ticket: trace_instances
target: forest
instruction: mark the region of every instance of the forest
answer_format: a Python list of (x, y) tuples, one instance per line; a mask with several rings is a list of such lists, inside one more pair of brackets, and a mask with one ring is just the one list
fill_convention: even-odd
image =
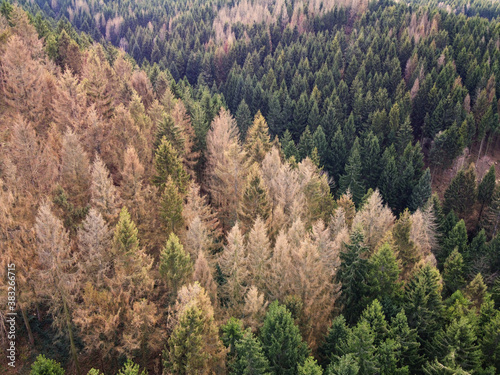
[[(326, 0), (150, 0), (136, 1), (3, 0), (0, 5), (0, 308), (0, 373), (39, 375), (149, 375), (190, 374), (281, 375), (492, 375), (500, 373), (500, 173), (496, 171), (500, 153), (500, 2), (487, 0), (408, 1)], [(10, 312), (15, 311), (15, 367), (7, 352), (12, 345)]]

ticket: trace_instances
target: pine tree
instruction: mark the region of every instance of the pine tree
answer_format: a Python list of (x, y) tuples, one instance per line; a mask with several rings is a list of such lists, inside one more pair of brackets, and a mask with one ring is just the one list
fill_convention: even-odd
[(246, 137), (247, 131), (250, 127), (252, 124), (251, 113), (249, 108), (247, 104), (244, 99), (240, 102), (240, 103), (236, 112), (236, 116), (235, 117), (237, 122), (241, 137), (244, 140)]
[(153, 183), (162, 190), (164, 189), (169, 177), (169, 175), (180, 193), (184, 195), (187, 191), (189, 180), (189, 176), (185, 170), (180, 159), (179, 158), (177, 153), (171, 143), (164, 137), (157, 149), (155, 155), (155, 164), (156, 174), (153, 178)]
[(341, 283), (341, 294), (337, 301), (338, 306), (343, 309), (343, 313), (349, 323), (355, 323), (366, 305), (366, 300), (368, 292), (368, 288), (366, 284), (366, 280), (368, 276), (368, 260), (363, 257), (368, 250), (363, 244), (364, 240), (362, 232), (356, 227), (350, 237), (350, 244), (344, 244), (344, 249), (340, 254), (341, 264), (336, 276), (337, 282)]
[(454, 249), (457, 248), (458, 252), (462, 254), (466, 253), (468, 242), (468, 238), (464, 220), (460, 220), (453, 228), (448, 235), (444, 240), (438, 259), (439, 260), (444, 263), (444, 262)]
[(269, 133), (269, 129), (265, 120), (260, 111), (259, 110), (255, 116), (252, 126), (248, 130), (245, 141), (244, 148), (246, 154), (248, 166), (254, 163), (260, 164), (271, 148), (271, 143)]
[(258, 166), (255, 163), (251, 168), (247, 176), (246, 183), (243, 190), (243, 194), (240, 205), (239, 212), (239, 216), (242, 230), (246, 232), (250, 229), (257, 217), (260, 217), (262, 220), (267, 221), (271, 213), (271, 207), (269, 202), (267, 190), (262, 180), (261, 172)]
[(416, 329), (421, 347), (421, 351), (432, 354), (432, 340), (436, 332), (442, 321), (443, 305), (441, 295), (441, 285), (440, 287), (441, 278), (438, 270), (426, 264), (415, 274), (406, 286), (404, 301), (403, 305), (408, 319), (408, 324), (412, 329)]
[(476, 177), (474, 164), (471, 164), (467, 170), (460, 170), (450, 183), (444, 194), (445, 201), (443, 206), (446, 212), (450, 212), (452, 210), (460, 216), (465, 214), (475, 202), (476, 198)]
[(296, 160), (298, 159), (299, 155), (297, 148), (294, 141), (293, 142), (292, 136), (289, 130), (287, 129), (284, 133), (280, 140), (282, 150), (286, 158), (289, 159), (293, 156)]
[(481, 352), (477, 340), (474, 323), (470, 321), (467, 317), (462, 317), (453, 321), (445, 330), (439, 332), (436, 336), (435, 341), (435, 347), (440, 354), (439, 358), (446, 364), (446, 358), (450, 353), (454, 353), (455, 364), (467, 371), (475, 371), (479, 369), (481, 362)]
[(169, 175), (163, 186), (163, 192), (161, 197), (160, 216), (164, 223), (167, 234), (176, 232), (183, 224), (183, 217), (182, 213), (183, 207), (183, 199), (175, 183)]
[(479, 202), (481, 203), (481, 207), (478, 219), (478, 222), (480, 222), (485, 205), (486, 206), (490, 205), (492, 201), (495, 190), (496, 184), (496, 180), (495, 167), (496, 166), (492, 165), (478, 186), (478, 193), (477, 197)]
[(350, 332), (350, 328), (347, 326), (346, 321), (342, 314), (333, 319), (332, 323), (327, 332), (324, 343), (320, 346), (319, 351), (322, 360), (325, 365), (329, 363), (334, 362), (337, 357), (341, 356), (342, 352), (341, 351), (345, 344)]
[(310, 356), (306, 360), (303, 365), (299, 365), (298, 368), (298, 375), (322, 375), (323, 373), (323, 369), (318, 365), (316, 359), (315, 361), (314, 357)]
[(305, 130), (303, 132), (300, 137), (300, 140), (298, 144), (298, 149), (300, 161), (306, 158), (311, 156), (312, 151), (314, 147), (314, 142), (309, 126), (306, 126)]
[(340, 178), (339, 184), (341, 193), (345, 193), (348, 189), (352, 195), (354, 203), (358, 206), (361, 202), (361, 200), (365, 192), (365, 188), (363, 182), (362, 175), (362, 168), (360, 152), (360, 147), (358, 138), (355, 139), (349, 158), (345, 167), (345, 172)]
[(189, 280), (193, 271), (193, 265), (190, 256), (185, 252), (183, 247), (178, 238), (175, 234), (171, 233), (167, 241), (165, 246), (162, 250), (160, 256), (159, 270), (160, 274), (165, 280), (173, 298), (175, 299), (177, 292), (182, 285), (184, 283)]
[(346, 156), (347, 152), (344, 137), (340, 125), (336, 131), (332, 138), (328, 156), (327, 169), (333, 177), (335, 181), (339, 181), (340, 176), (343, 174), (346, 161)]
[(388, 301), (394, 301), (395, 297), (399, 294), (401, 286), (398, 282), (400, 271), (396, 256), (390, 245), (385, 242), (376, 253), (369, 258), (370, 269), (369, 278), (370, 293), (372, 298), (376, 298), (383, 302)]
[(401, 365), (408, 366), (410, 373), (413, 373), (421, 368), (422, 358), (418, 353), (418, 351), (420, 344), (417, 340), (417, 331), (409, 327), (406, 315), (404, 309), (400, 309), (402, 310), (395, 316), (391, 322), (389, 330), (389, 337), (400, 344), (399, 350), (399, 354)]
[(260, 337), (265, 355), (269, 361), (271, 373), (280, 374), (296, 374), (298, 370), (298, 366), (304, 363), (309, 353), (307, 346), (302, 340), (299, 329), (294, 323), (293, 319), (289, 311), (283, 306), (278, 304), (278, 302), (274, 302), (270, 306), (260, 333)]
[(67, 333), (70, 341), (70, 350), (72, 358), (78, 374), (80, 372), (73, 332), (73, 324), (71, 316), (71, 308), (75, 287), (75, 283), (74, 276), (71, 272), (71, 268), (74, 262), (70, 255), (69, 237), (63, 226), (62, 222), (56, 217), (53, 214), (48, 203), (43, 203), (39, 208), (34, 227), (36, 235), (36, 243), (38, 256), (42, 267), (39, 274), (39, 285), (37, 285), (41, 293), (50, 297), (50, 311), (53, 315), (55, 320), (55, 324), (59, 331)]
[(344, 355), (335, 363), (332, 363), (327, 369), (327, 375), (359, 375), (360, 368), (357, 362), (355, 355), (351, 353)]
[(361, 315), (358, 324), (362, 322), (366, 322), (369, 326), (374, 335), (374, 345), (378, 346), (387, 338), (388, 332), (388, 325), (383, 311), (382, 306), (376, 298), (370, 305), (368, 305)]
[(227, 236), (227, 244), (222, 252), (219, 256), (219, 264), (222, 272), (226, 278), (226, 282), (220, 286), (221, 293), (221, 297), (226, 298), (230, 308), (237, 309), (238, 305), (242, 303), (246, 290), (245, 281), (248, 275), (245, 265), (245, 261), (246, 249), (243, 236), (237, 223), (229, 232)]
[(265, 224), (262, 219), (258, 216), (249, 233), (246, 249), (247, 249), (247, 255), (245, 261), (248, 272), (249, 280), (248, 284), (256, 286), (258, 289), (262, 290), (265, 288), (266, 280), (270, 271), (269, 269), (269, 262), (271, 255), (270, 243), (267, 234), (267, 229)]
[(419, 261), (421, 256), (415, 244), (410, 238), (412, 222), (411, 220), (411, 216), (408, 210), (405, 210), (395, 224), (392, 233), (394, 239), (394, 243), (398, 253), (398, 256), (402, 263), (402, 270), (401, 274), (403, 279), (407, 280), (411, 274), (414, 268)]
[(109, 175), (109, 171), (98, 155), (96, 157), (92, 166), (91, 200), (91, 205), (95, 208), (100, 211), (103, 216), (108, 222), (113, 223), (117, 216), (119, 200), (118, 193)]
[(269, 362), (265, 356), (260, 342), (252, 334), (249, 330), (244, 333), (243, 337), (236, 342), (235, 346), (236, 356), (235, 361), (231, 366), (231, 374), (238, 375), (266, 375), (270, 374), (269, 367)]
[(428, 167), (420, 178), (417, 185), (413, 189), (408, 208), (413, 212), (420, 208), (423, 208), (424, 206), (429, 200), (432, 194), (430, 169)]
[(379, 366), (376, 355), (375, 336), (367, 321), (360, 321), (352, 331), (348, 338), (344, 349), (344, 353), (349, 354), (349, 353), (353, 354), (356, 359), (360, 374), (375, 374), (379, 371)]
[(458, 248), (455, 248), (448, 257), (444, 265), (443, 278), (445, 285), (446, 294), (449, 295), (453, 294), (455, 291), (460, 289), (464, 286), (465, 282), (464, 277), (464, 264), (462, 255), (458, 252)]
[(183, 288), (179, 291), (176, 306), (175, 326), (168, 342), (168, 349), (163, 352), (163, 367), (172, 373), (181, 374), (206, 373), (224, 371), (223, 362), (226, 350), (219, 338), (217, 325), (214, 319), (214, 312), (208, 296), (198, 283)]
[(47, 358), (42, 354), (37, 357), (35, 361), (31, 366), (30, 375), (64, 375), (65, 371), (59, 363), (54, 360)]
[(381, 160), (379, 140), (376, 135), (375, 136), (371, 130), (367, 136), (363, 138), (363, 145), (361, 154), (362, 164), (362, 174), (367, 186), (374, 189), (377, 185), (381, 170)]

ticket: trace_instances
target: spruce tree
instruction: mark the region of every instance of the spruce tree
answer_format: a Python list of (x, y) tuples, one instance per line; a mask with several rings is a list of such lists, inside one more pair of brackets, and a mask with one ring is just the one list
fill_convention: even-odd
[(406, 315), (404, 309), (400, 309), (402, 310), (392, 319), (389, 330), (388, 336), (399, 344), (399, 352), (400, 363), (404, 366), (408, 366), (410, 373), (414, 373), (420, 369), (422, 362), (422, 358), (419, 354), (418, 351), (420, 344), (417, 339), (417, 331), (409, 327)]
[(443, 206), (446, 213), (450, 212), (452, 210), (460, 216), (465, 214), (473, 205), (476, 199), (476, 177), (474, 164), (471, 164), (467, 170), (460, 170), (450, 183), (444, 194), (445, 201)]
[(345, 173), (340, 177), (339, 186), (342, 193), (349, 191), (356, 206), (359, 206), (365, 193), (365, 189), (362, 176), (362, 164), (361, 160), (359, 140), (356, 138), (346, 165), (345, 168)]
[(247, 330), (241, 339), (237, 341), (235, 345), (236, 355), (235, 361), (231, 366), (231, 370), (230, 374), (239, 375), (267, 375), (271, 374), (268, 360), (264, 354), (261, 343), (255, 338), (250, 330)]
[(455, 248), (457, 248), (458, 252), (462, 254), (466, 253), (468, 242), (468, 238), (464, 220), (460, 220), (453, 228), (443, 242), (440, 253), (438, 255), (438, 260), (443, 263)]
[(362, 163), (362, 174), (365, 181), (367, 187), (374, 188), (376, 187), (380, 175), (381, 169), (381, 160), (379, 140), (376, 135), (375, 136), (371, 130), (363, 140), (363, 145), (361, 153)]
[(327, 169), (332, 177), (334, 178), (334, 181), (339, 181), (339, 177), (343, 174), (346, 161), (347, 148), (341, 128), (339, 126), (336, 131), (332, 138), (328, 154)]
[(355, 323), (366, 305), (366, 301), (369, 290), (367, 284), (369, 265), (368, 261), (365, 257), (365, 253), (369, 250), (363, 244), (364, 238), (360, 229), (355, 228), (350, 237), (350, 244), (344, 244), (344, 249), (340, 254), (341, 263), (336, 276), (338, 282), (341, 283), (341, 293), (336, 303), (342, 310), (347, 322), (351, 324)]
[(443, 279), (445, 286), (446, 295), (451, 295), (457, 290), (461, 289), (465, 285), (464, 274), (464, 264), (462, 254), (458, 253), (458, 248), (455, 248), (448, 257), (444, 265)]
[(316, 360), (311, 356), (306, 359), (306, 360), (303, 365), (299, 365), (298, 368), (298, 375), (322, 375), (323, 373), (323, 369), (318, 365)]
[(429, 265), (425, 265), (416, 273), (408, 283), (406, 287), (403, 304), (408, 320), (408, 324), (412, 329), (416, 329), (421, 347), (421, 352), (428, 354), (432, 354), (432, 340), (438, 328), (442, 322), (443, 310), (443, 306), (441, 294), (441, 278), (438, 270)]
[(375, 346), (379, 346), (387, 337), (388, 333), (388, 325), (383, 311), (382, 306), (376, 298), (363, 312), (358, 322), (367, 322), (371, 329), (374, 335), (374, 342)]
[(155, 155), (155, 164), (156, 174), (153, 178), (153, 183), (161, 189), (164, 189), (170, 175), (172, 180), (181, 194), (186, 194), (190, 177), (185, 170), (179, 157), (172, 144), (168, 141), (166, 137), (163, 137), (160, 144), (157, 149)]
[(385, 150), (383, 154), (381, 163), (383, 167), (382, 172), (379, 179), (378, 185), (381, 194), (384, 200), (390, 207), (394, 209), (398, 205), (399, 199), (397, 192), (399, 176), (395, 158), (395, 151), (394, 146), (391, 146)]
[(193, 267), (191, 259), (188, 253), (185, 252), (183, 247), (178, 238), (174, 233), (171, 233), (164, 247), (161, 252), (160, 257), (159, 269), (160, 275), (164, 278), (174, 300), (176, 298), (177, 292), (184, 282), (188, 281), (193, 271)]
[(247, 132), (250, 127), (252, 123), (251, 113), (249, 108), (247, 104), (244, 99), (240, 103), (236, 112), (235, 118), (239, 129), (241, 139), (244, 140), (246, 137)]
[(432, 194), (431, 179), (431, 175), (430, 170), (428, 167), (420, 178), (417, 185), (413, 189), (408, 208), (413, 212), (419, 208), (423, 208), (430, 198)]
[(360, 374), (360, 368), (357, 362), (355, 354), (350, 353), (345, 355), (344, 355), (335, 363), (330, 364), (327, 369), (326, 374), (329, 375), (356, 375)]
[(325, 134), (321, 125), (319, 126), (318, 126), (313, 135), (313, 144), (317, 151), (319, 157), (320, 165), (324, 165), (327, 163), (329, 150), (328, 149), (328, 145)]
[(241, 222), (241, 228), (244, 233), (248, 231), (252, 226), (256, 218), (259, 217), (265, 221), (268, 219), (271, 213), (271, 208), (266, 187), (263, 182), (260, 170), (255, 163), (250, 170), (245, 184), (239, 210), (239, 218)]
[(479, 213), (478, 222), (481, 220), (482, 214), (485, 206), (487, 206), (491, 204), (495, 190), (496, 184), (496, 180), (495, 167), (496, 166), (492, 165), (478, 186), (478, 194), (477, 196), (478, 200), (481, 204), (480, 212)]
[(300, 160), (307, 158), (305, 157), (310, 157), (314, 146), (314, 142), (309, 126), (306, 126), (305, 130), (304, 131), (300, 137), (300, 140), (298, 144), (298, 149)]
[(64, 375), (65, 371), (59, 363), (54, 360), (47, 358), (42, 354), (37, 357), (35, 361), (31, 366), (30, 375)]
[[(281, 135), (284, 129), (283, 125), (287, 125), (287, 123), (283, 124), (281, 119), (282, 119), (281, 105), (280, 104), (278, 93), (275, 93), (269, 96), (267, 117), (267, 121), (271, 132), (276, 135)], [(238, 111), (236, 115), (238, 121)]]
[(299, 156), (299, 153), (294, 141), (293, 142), (292, 136), (289, 130), (287, 129), (280, 140), (281, 144), (281, 147), (284, 154), (287, 159), (290, 159), (292, 156), (297, 160)]
[(360, 374), (374, 375), (378, 373), (379, 367), (378, 359), (376, 355), (375, 336), (367, 321), (360, 321), (350, 334), (347, 340), (344, 350), (346, 354), (352, 353), (356, 359)]
[(341, 349), (345, 344), (350, 332), (350, 328), (347, 326), (346, 321), (342, 314), (333, 319), (332, 323), (326, 335), (324, 343), (320, 346), (319, 351), (320, 356), (324, 365), (335, 362), (336, 358), (340, 357), (342, 354)]
[(369, 262), (369, 283), (371, 297), (378, 299), (383, 303), (393, 303), (400, 291), (401, 285), (398, 281), (400, 273), (400, 269), (394, 252), (389, 244), (385, 242), (375, 254), (370, 257)]
[(276, 301), (270, 305), (260, 333), (260, 337), (265, 355), (269, 361), (271, 373), (282, 375), (291, 375), (296, 374), (298, 370), (298, 366), (303, 364), (309, 354), (309, 350), (306, 343), (302, 341), (301, 335), (299, 329), (294, 323), (291, 313), (283, 306)]
[(411, 216), (408, 210), (405, 210), (400, 216), (394, 226), (392, 233), (394, 240), (394, 245), (397, 250), (399, 259), (401, 259), (402, 265), (402, 270), (401, 274), (403, 279), (407, 280), (410, 276), (414, 268), (420, 259), (421, 256), (416, 245), (411, 239), (411, 229), (412, 225)]
[(244, 148), (246, 155), (248, 165), (251, 165), (256, 162), (260, 164), (271, 148), (271, 143), (269, 133), (269, 129), (265, 120), (260, 111), (259, 110), (255, 116), (252, 126), (248, 130), (245, 141)]
[(161, 197), (160, 216), (165, 225), (167, 235), (174, 232), (181, 227), (183, 220), (182, 212), (183, 208), (183, 199), (178, 190), (176, 185), (169, 175), (164, 185), (164, 189)]

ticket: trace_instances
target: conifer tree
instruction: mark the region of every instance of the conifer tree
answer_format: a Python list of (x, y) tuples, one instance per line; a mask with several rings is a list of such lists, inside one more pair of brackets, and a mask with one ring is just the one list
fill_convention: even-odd
[(485, 206), (487, 206), (491, 204), (495, 190), (496, 182), (495, 166), (493, 164), (481, 181), (478, 186), (478, 194), (477, 196), (478, 200), (481, 204), (480, 212), (479, 213), (478, 222), (481, 220), (482, 214)]
[(455, 291), (460, 289), (464, 286), (465, 282), (464, 277), (464, 264), (462, 255), (458, 252), (458, 248), (455, 248), (448, 257), (444, 265), (443, 278), (445, 285), (446, 294), (449, 295), (453, 294)]
[(328, 159), (327, 166), (328, 171), (330, 172), (335, 181), (339, 181), (339, 177), (343, 174), (346, 161), (347, 148), (341, 128), (339, 126), (333, 136), (331, 142)]
[(175, 183), (169, 175), (163, 186), (163, 192), (161, 197), (160, 216), (164, 223), (167, 234), (173, 233), (179, 229), (183, 222), (183, 217), (182, 213), (183, 207), (183, 199)]
[(108, 222), (113, 223), (117, 216), (118, 212), (118, 206), (119, 202), (118, 193), (109, 175), (109, 171), (98, 155), (96, 157), (92, 166), (91, 200), (91, 205), (95, 208), (100, 211), (103, 216)]
[(420, 178), (417, 185), (413, 189), (408, 208), (413, 212), (419, 208), (423, 208), (430, 198), (432, 194), (431, 183), (431, 177), (430, 170), (428, 167)]
[(342, 352), (341, 350), (344, 346), (349, 335), (350, 329), (347, 325), (346, 320), (342, 314), (333, 319), (332, 323), (328, 330), (325, 338), (325, 342), (321, 345), (319, 349), (319, 353), (325, 365), (331, 362), (335, 362), (336, 358), (341, 356)]
[(374, 345), (378, 346), (387, 338), (388, 332), (388, 325), (383, 311), (382, 306), (376, 298), (370, 305), (368, 305), (361, 315), (358, 324), (361, 322), (366, 322), (369, 326), (374, 335)]
[(37, 251), (41, 266), (43, 267), (39, 274), (40, 280), (39, 288), (42, 294), (49, 297), (49, 302), (50, 310), (56, 320), (55, 323), (59, 330), (67, 333), (70, 341), (70, 350), (72, 358), (78, 374), (80, 373), (78, 358), (73, 333), (73, 325), (71, 315), (71, 310), (75, 286), (75, 280), (71, 270), (72, 263), (74, 262), (70, 255), (69, 237), (60, 220), (52, 214), (49, 203), (45, 203), (40, 206), (34, 227), (36, 234)]
[(391, 322), (388, 336), (400, 344), (399, 350), (399, 354), (401, 365), (408, 366), (410, 373), (412, 373), (419, 370), (422, 362), (422, 358), (418, 353), (418, 351), (420, 344), (417, 340), (417, 331), (409, 327), (406, 315), (404, 309), (400, 309), (402, 310), (395, 316)]
[(251, 113), (249, 108), (247, 104), (244, 99), (240, 103), (236, 112), (235, 118), (238, 125), (239, 131), (243, 141), (246, 137), (247, 131), (252, 124)]
[(366, 284), (368, 273), (369, 264), (367, 259), (365, 259), (365, 253), (369, 250), (363, 245), (364, 239), (363, 234), (359, 228), (355, 228), (351, 234), (349, 244), (344, 244), (344, 249), (340, 254), (341, 264), (337, 274), (337, 282), (341, 283), (341, 294), (337, 301), (338, 306), (342, 309), (344, 315), (349, 323), (355, 323), (366, 305), (366, 300), (368, 292), (368, 288)]
[(185, 252), (183, 247), (178, 238), (175, 234), (171, 233), (160, 255), (160, 259), (159, 270), (160, 274), (165, 280), (173, 298), (175, 298), (180, 287), (190, 278), (193, 271), (192, 261), (189, 255)]
[(458, 252), (462, 254), (466, 253), (468, 242), (467, 232), (464, 220), (460, 220), (453, 228), (449, 233), (447, 237), (444, 239), (441, 251), (437, 259), (444, 262), (454, 249), (457, 248)]
[(361, 200), (365, 192), (365, 189), (361, 173), (362, 173), (362, 168), (360, 152), (360, 147), (358, 138), (355, 139), (349, 158), (345, 167), (345, 173), (341, 176), (339, 181), (340, 191), (344, 194), (348, 189), (352, 196), (353, 200), (357, 207), (361, 202)]
[(180, 159), (179, 158), (177, 153), (170, 142), (164, 137), (157, 149), (155, 155), (155, 164), (156, 174), (153, 178), (153, 183), (162, 190), (164, 189), (169, 177), (169, 175), (180, 193), (184, 195), (187, 191), (189, 179), (189, 176), (185, 170)]
[(260, 164), (271, 148), (271, 144), (268, 125), (259, 110), (255, 116), (252, 126), (248, 130), (244, 146), (248, 165), (256, 163)]
[(410, 214), (408, 210), (405, 210), (400, 216), (400, 217), (394, 226), (393, 231), (394, 244), (398, 252), (398, 256), (402, 263), (402, 270), (401, 274), (403, 279), (407, 280), (411, 274), (415, 266), (419, 261), (421, 256), (415, 244), (410, 238), (412, 222)]
[(361, 153), (362, 165), (362, 174), (367, 186), (374, 189), (377, 185), (380, 174), (381, 168), (381, 163), (379, 139), (370, 131), (367, 136), (363, 138), (363, 145)]
[(211, 300), (214, 305), (217, 301), (217, 285), (213, 277), (212, 269), (205, 255), (205, 251), (200, 249), (196, 258), (194, 265), (193, 279), (198, 282), (207, 292)]
[(301, 375), (322, 375), (323, 373), (323, 369), (318, 365), (316, 359), (315, 361), (314, 357), (310, 356), (306, 360), (303, 365), (299, 365), (298, 368), (298, 374)]
[(371, 297), (379, 299), (382, 303), (394, 301), (395, 297), (399, 294), (401, 286), (398, 282), (400, 271), (396, 256), (390, 245), (385, 242), (376, 253), (369, 258), (370, 267), (369, 280), (370, 291)]
[(399, 197), (397, 193), (398, 182), (400, 177), (398, 175), (398, 171), (395, 158), (395, 150), (393, 146), (391, 146), (385, 150), (383, 154), (381, 163), (383, 167), (382, 172), (379, 179), (378, 186), (383, 197), (385, 202), (393, 209), (398, 205), (399, 201)]
[(314, 148), (316, 148), (319, 157), (320, 165), (324, 165), (327, 163), (328, 159), (328, 143), (325, 134), (321, 125), (319, 126), (318, 126), (313, 135), (313, 140)]
[(267, 234), (266, 226), (262, 219), (258, 216), (252, 228), (249, 232), (248, 240), (246, 248), (247, 254), (245, 262), (248, 272), (249, 284), (255, 286), (259, 289), (263, 290), (265, 287), (267, 277), (270, 271), (269, 268), (269, 264), (271, 253), (270, 243)]
[(452, 210), (460, 216), (465, 214), (468, 209), (473, 206), (476, 199), (476, 177), (474, 164), (471, 164), (467, 170), (460, 170), (451, 182), (445, 192), (444, 196), (445, 200), (443, 206), (446, 213)]
[(359, 366), (356, 359), (355, 355), (351, 353), (341, 356), (338, 362), (330, 364), (327, 369), (327, 375), (358, 375), (360, 370)]
[(496, 311), (484, 328), (484, 330), (486, 333), (483, 337), (481, 341), (481, 346), (482, 350), (485, 360), (485, 364), (495, 366), (495, 368), (500, 368), (500, 314)]
[(278, 304), (278, 302), (274, 302), (270, 306), (260, 333), (260, 338), (264, 352), (269, 362), (271, 372), (278, 374), (296, 374), (298, 370), (298, 366), (304, 363), (309, 353), (308, 347), (302, 340), (299, 329), (294, 323), (293, 319), (289, 311), (283, 306)]
[(440, 358), (445, 363), (447, 362), (446, 358), (450, 353), (454, 353), (455, 364), (467, 371), (475, 371), (479, 369), (481, 362), (481, 352), (477, 340), (474, 323), (470, 321), (467, 317), (462, 317), (453, 321), (444, 331), (440, 331), (436, 336), (435, 341), (435, 347), (440, 354)]
[(478, 311), (486, 298), (487, 298), (487, 287), (482, 276), (479, 272), (470, 283), (466, 286), (464, 293), (467, 298), (471, 301), (474, 308)]
[(253, 164), (247, 176), (246, 183), (243, 190), (243, 194), (240, 205), (239, 214), (239, 218), (241, 222), (241, 227), (244, 232), (246, 232), (250, 229), (257, 217), (260, 217), (262, 220), (267, 221), (271, 213), (271, 209), (266, 188), (262, 180), (261, 172), (257, 164)]
[(236, 356), (235, 361), (231, 366), (231, 374), (238, 375), (255, 375), (259, 374), (266, 375), (270, 374), (269, 367), (269, 362), (263, 352), (262, 346), (258, 340), (253, 335), (250, 331), (246, 331), (241, 339), (238, 340), (235, 345)]
[(296, 160), (298, 159), (299, 155), (297, 148), (294, 141), (293, 140), (290, 131), (287, 129), (284, 133), (280, 140), (282, 150), (286, 158), (289, 159), (293, 156)]
[(349, 354), (353, 354), (356, 359), (360, 374), (376, 374), (379, 370), (379, 366), (376, 355), (375, 336), (367, 321), (360, 321), (350, 334), (345, 345), (344, 353)]
[(176, 306), (175, 326), (168, 342), (168, 350), (163, 351), (163, 362), (164, 368), (173, 373), (180, 374), (205, 373), (224, 371), (223, 359), (226, 351), (219, 338), (217, 325), (214, 319), (214, 312), (208, 296), (198, 283), (185, 287), (179, 291)]
[(416, 329), (421, 347), (421, 351), (432, 354), (432, 340), (438, 328), (442, 321), (443, 307), (440, 282), (441, 278), (438, 270), (426, 264), (415, 274), (406, 286), (404, 301), (403, 305), (408, 319), (408, 324), (412, 329)]
[(54, 360), (47, 358), (42, 354), (37, 357), (35, 361), (31, 366), (30, 375), (47, 375), (45, 374), (54, 375), (64, 375), (65, 371), (59, 363)]
[(301, 134), (300, 139), (298, 145), (299, 158), (302, 160), (306, 158), (311, 156), (312, 151), (314, 147), (314, 141), (309, 126), (306, 126), (306, 127), (303, 133)]
[(222, 272), (226, 277), (226, 282), (221, 285), (221, 297), (228, 299), (228, 304), (230, 308), (237, 308), (240, 303), (242, 303), (246, 290), (245, 280), (247, 280), (248, 275), (245, 263), (246, 250), (243, 237), (238, 224), (236, 224), (229, 232), (227, 236), (227, 244), (222, 252), (219, 256), (219, 264)]

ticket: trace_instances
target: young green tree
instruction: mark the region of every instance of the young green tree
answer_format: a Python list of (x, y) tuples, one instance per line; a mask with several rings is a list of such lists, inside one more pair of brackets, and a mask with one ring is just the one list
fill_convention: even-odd
[(235, 345), (235, 350), (236, 354), (235, 361), (231, 366), (231, 374), (238, 375), (256, 375), (258, 374), (267, 375), (271, 374), (268, 360), (264, 354), (261, 343), (254, 336), (250, 330), (247, 330), (244, 334), (242, 338), (237, 341)]
[(174, 233), (183, 225), (183, 217), (182, 213), (183, 209), (183, 199), (179, 190), (172, 178), (169, 175), (163, 187), (162, 197), (161, 195), (160, 217), (164, 224), (164, 228), (166, 229), (166, 234)]
[(369, 291), (367, 284), (369, 265), (368, 261), (365, 257), (365, 253), (369, 250), (364, 245), (364, 236), (359, 228), (355, 228), (351, 234), (349, 244), (344, 244), (344, 248), (340, 254), (341, 264), (336, 276), (337, 282), (341, 283), (341, 293), (336, 302), (346, 318), (347, 322), (351, 324), (356, 322), (361, 313), (365, 308)]
[(318, 362), (314, 359), (315, 358), (311, 356), (306, 359), (306, 360), (303, 365), (299, 365), (298, 368), (298, 375), (321, 375), (323, 374), (323, 370), (321, 366), (316, 363)]
[(392, 319), (389, 330), (388, 336), (399, 344), (399, 356), (401, 365), (408, 366), (410, 373), (414, 373), (420, 369), (422, 362), (422, 358), (418, 353), (420, 345), (417, 339), (417, 333), (416, 329), (411, 329), (408, 324), (407, 318), (404, 309), (400, 309), (402, 310)]
[(344, 169), (346, 162), (346, 157), (347, 151), (344, 136), (339, 125), (331, 140), (327, 164), (327, 169), (333, 177), (335, 181), (339, 181), (340, 176), (343, 175)]
[(353, 198), (354, 203), (358, 206), (361, 202), (362, 198), (365, 193), (365, 189), (362, 176), (362, 165), (361, 161), (359, 140), (360, 139), (356, 138), (346, 165), (345, 168), (345, 173), (341, 176), (339, 181), (340, 191), (344, 193), (349, 190)]
[(298, 366), (303, 364), (309, 354), (309, 350), (305, 342), (302, 341), (299, 329), (294, 323), (293, 319), (289, 311), (277, 302), (271, 304), (260, 333), (260, 337), (264, 352), (269, 362), (271, 372), (282, 375), (288, 375), (296, 374), (298, 370)]
[(370, 297), (375, 298), (384, 303), (394, 303), (401, 290), (401, 285), (398, 281), (400, 273), (400, 268), (395, 254), (391, 247), (388, 243), (384, 243), (376, 253), (369, 258), (369, 275)]
[(132, 361), (131, 359), (127, 359), (127, 361), (122, 367), (118, 373), (117, 375), (147, 375), (147, 373), (146, 369), (143, 369), (143, 371), (140, 371), (140, 366)]
[(46, 358), (44, 355), (39, 355), (34, 362), (31, 367), (30, 375), (64, 375), (65, 371), (59, 363), (54, 360)]
[(246, 137), (247, 131), (252, 124), (251, 112), (247, 104), (244, 99), (240, 103), (236, 112), (235, 118), (243, 141)]
[(324, 343), (320, 347), (318, 351), (324, 365), (336, 362), (336, 359), (342, 355), (342, 349), (350, 333), (350, 328), (349, 328), (343, 315), (341, 314), (333, 319), (332, 323), (327, 332)]
[(154, 165), (155, 163), (156, 174), (153, 178), (153, 183), (162, 190), (164, 189), (169, 177), (169, 175), (180, 193), (184, 195), (187, 191), (189, 180), (190, 178), (187, 172), (186, 172), (177, 152), (167, 138), (163, 137), (160, 144), (156, 150)]
[(471, 164), (467, 170), (460, 170), (451, 182), (445, 192), (444, 196), (445, 200), (443, 206), (446, 213), (450, 212), (452, 210), (460, 216), (465, 214), (473, 205), (476, 199), (476, 177), (474, 164)]
[(193, 271), (193, 265), (189, 254), (184, 251), (184, 248), (175, 234), (171, 233), (164, 247), (161, 252), (160, 257), (159, 271), (161, 276), (165, 279), (169, 291), (171, 291), (173, 299), (175, 299), (179, 288), (190, 278)]
[(430, 169), (428, 167), (420, 178), (417, 185), (413, 189), (408, 208), (413, 212), (419, 208), (423, 208), (424, 206), (429, 200), (432, 194)]
[(259, 110), (255, 116), (252, 126), (248, 130), (243, 148), (246, 154), (246, 160), (249, 166), (255, 163), (260, 164), (271, 148), (271, 143), (268, 126), (260, 111)]
[(464, 272), (464, 263), (462, 255), (458, 252), (458, 248), (455, 248), (448, 257), (444, 265), (443, 278), (445, 285), (445, 291), (448, 296), (452, 294), (457, 290), (461, 289), (465, 285)]
[(483, 212), (485, 206), (489, 206), (491, 204), (495, 190), (496, 184), (496, 180), (495, 167), (493, 164), (481, 181), (478, 186), (478, 194), (477, 196), (478, 200), (481, 204), (480, 212), (479, 213), (478, 222), (480, 222)]

